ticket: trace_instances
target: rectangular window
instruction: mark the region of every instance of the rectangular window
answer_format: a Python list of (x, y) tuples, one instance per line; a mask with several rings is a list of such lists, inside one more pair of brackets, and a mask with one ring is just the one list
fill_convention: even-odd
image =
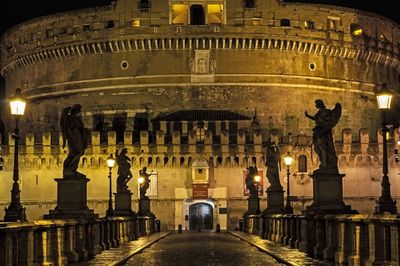
[(315, 25), (313, 21), (304, 21), (304, 28), (307, 29), (314, 29), (315, 27)]
[(291, 26), (290, 21), (289, 19), (281, 19), (280, 22), (280, 26), (285, 27), (290, 27)]
[(135, 18), (131, 20), (131, 26), (134, 27), (140, 27), (140, 19), (139, 18)]
[(350, 27), (350, 31), (353, 36), (362, 36), (363, 34), (363, 30), (361, 26), (357, 24), (351, 24)]
[(208, 4), (207, 8), (208, 16), (208, 24), (222, 24), (223, 22), (223, 5), (219, 4)]
[(172, 24), (177, 25), (186, 25), (188, 21), (188, 6), (185, 4), (173, 4), (172, 7)]

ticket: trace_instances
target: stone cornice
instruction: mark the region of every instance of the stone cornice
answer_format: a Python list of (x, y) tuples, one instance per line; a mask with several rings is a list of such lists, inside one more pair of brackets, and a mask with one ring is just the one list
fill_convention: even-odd
[(348, 43), (348, 45), (341, 45), (337, 42), (332, 42), (328, 44), (324, 41), (315, 39), (305, 39), (301, 40), (278, 37), (265, 38), (265, 36), (256, 37), (246, 36), (228, 36), (220, 35), (219, 37), (195, 36), (190, 35), (179, 37), (161, 36), (157, 35), (157, 37), (129, 38), (123, 38), (111, 40), (75, 43), (54, 46), (50, 48), (42, 49), (19, 56), (6, 63), (0, 73), (5, 76), (19, 69), (49, 60), (67, 60), (73, 57), (110, 53), (114, 53), (149, 50), (183, 50), (206, 49), (217, 50), (221, 49), (240, 50), (276, 50), (300, 53), (306, 53), (324, 56), (337, 57), (335, 58), (362, 60), (379, 64), (383, 64), (388, 67), (398, 69), (399, 65), (399, 55), (384, 49), (363, 47), (354, 43)]

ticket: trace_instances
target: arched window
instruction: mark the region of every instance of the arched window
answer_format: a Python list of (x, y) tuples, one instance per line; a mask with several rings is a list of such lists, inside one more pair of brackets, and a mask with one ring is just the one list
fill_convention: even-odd
[(192, 5), (190, 8), (190, 24), (193, 25), (204, 25), (205, 23), (205, 14), (204, 9), (202, 5)]
[(307, 157), (304, 155), (300, 155), (298, 158), (298, 172), (307, 172)]
[(204, 143), (204, 136), (206, 128), (204, 127), (204, 123), (205, 122), (201, 121), (197, 123), (197, 124), (193, 129), (196, 133), (196, 142), (199, 143)]

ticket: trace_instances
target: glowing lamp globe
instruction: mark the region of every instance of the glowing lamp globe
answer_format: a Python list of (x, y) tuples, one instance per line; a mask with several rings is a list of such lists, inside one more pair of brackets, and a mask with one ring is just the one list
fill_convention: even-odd
[(378, 108), (381, 109), (385, 110), (386, 109), (390, 109), (391, 102), (393, 95), (391, 91), (387, 89), (387, 85), (383, 83), (382, 88), (382, 89), (376, 93), (377, 102), (378, 104)]
[(10, 99), (10, 102), (11, 114), (15, 116), (22, 116), (24, 113), (26, 105), (26, 101), (21, 95), (21, 91), (20, 89), (16, 89), (16, 92), (13, 98)]

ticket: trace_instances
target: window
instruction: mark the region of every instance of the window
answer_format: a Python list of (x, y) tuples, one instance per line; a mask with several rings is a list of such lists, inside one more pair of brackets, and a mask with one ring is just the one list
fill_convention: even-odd
[(304, 21), (304, 28), (307, 29), (315, 29), (315, 25), (313, 21)]
[(107, 29), (110, 29), (115, 27), (115, 24), (113, 20), (109, 20), (111, 21), (107, 21), (105, 24), (105, 28)]
[(302, 173), (306, 173), (307, 171), (307, 157), (304, 155), (300, 155), (298, 158), (298, 172)]
[(143, 10), (147, 10), (151, 8), (151, 2), (148, 0), (140, 0), (138, 3), (138, 9)]
[(244, 0), (244, 8), (255, 8), (256, 6), (255, 1), (253, 0)]
[(280, 26), (285, 27), (290, 27), (291, 26), (290, 21), (289, 19), (281, 19), (280, 22)]
[(172, 24), (177, 25), (186, 25), (188, 20), (188, 6), (184, 4), (173, 4), (172, 7)]
[(197, 124), (194, 128), (194, 129), (196, 133), (196, 142), (199, 143), (204, 143), (205, 133), (206, 128), (204, 127), (204, 123), (205, 122), (201, 121), (197, 123)]
[(89, 32), (90, 30), (90, 25), (89, 24), (85, 24), (84, 26), (83, 24), (82, 30), (85, 32)]
[(199, 5), (195, 4), (197, 5), (192, 5), (190, 8), (190, 25), (205, 25), (205, 18), (204, 9), (202, 5)]
[(357, 24), (351, 24), (350, 27), (350, 31), (353, 36), (362, 36), (363, 34), (363, 30), (361, 26)]
[(134, 27), (140, 27), (140, 20), (141, 19), (135, 18), (131, 20), (131, 26)]
[(339, 18), (331, 17), (332, 18), (328, 18), (327, 25), (327, 30), (336, 32), (337, 31), (338, 31), (339, 22)]
[(223, 20), (223, 5), (217, 4), (208, 4), (207, 7), (208, 20), (208, 24), (222, 24)]

